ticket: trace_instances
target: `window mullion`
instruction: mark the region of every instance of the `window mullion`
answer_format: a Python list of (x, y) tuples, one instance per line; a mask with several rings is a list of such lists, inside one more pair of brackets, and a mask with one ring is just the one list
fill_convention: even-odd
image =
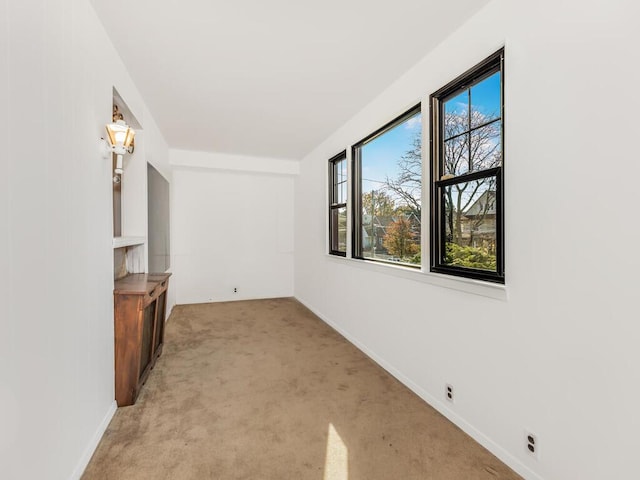
[(434, 184), (435, 183), (438, 187), (443, 186), (447, 186), (459, 183), (464, 183), (489, 177), (496, 176), (501, 167), (494, 167), (489, 169), (483, 170), (479, 170), (465, 174), (443, 180), (435, 180)]

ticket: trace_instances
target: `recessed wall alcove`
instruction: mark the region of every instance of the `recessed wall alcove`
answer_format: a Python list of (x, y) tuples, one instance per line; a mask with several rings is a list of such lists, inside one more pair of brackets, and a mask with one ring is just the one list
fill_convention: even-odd
[[(146, 197), (147, 183), (147, 177), (144, 142), (144, 131), (141, 124), (117, 90), (113, 87), (113, 106), (114, 112), (118, 112), (126, 123), (135, 130), (136, 134), (133, 153), (123, 156), (123, 173), (119, 175), (115, 174), (112, 167), (113, 231), (114, 270), (114, 279), (121, 278), (130, 273), (145, 273), (147, 266), (146, 248), (147, 244), (147, 201)], [(115, 154), (111, 160), (115, 168)]]

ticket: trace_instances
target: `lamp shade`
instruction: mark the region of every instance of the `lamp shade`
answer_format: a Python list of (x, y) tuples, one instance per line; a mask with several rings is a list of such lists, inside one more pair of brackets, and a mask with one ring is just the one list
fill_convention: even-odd
[(135, 135), (135, 131), (128, 126), (123, 120), (117, 120), (117, 122), (106, 125), (106, 129), (108, 134), (109, 140), (113, 150), (117, 154), (124, 154), (131, 145)]

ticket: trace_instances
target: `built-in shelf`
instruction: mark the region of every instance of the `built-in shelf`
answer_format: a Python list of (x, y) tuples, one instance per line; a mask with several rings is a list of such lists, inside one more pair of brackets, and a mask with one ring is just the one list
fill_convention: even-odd
[(119, 248), (131, 246), (143, 245), (147, 239), (142, 236), (123, 236), (119, 237), (113, 237), (113, 248)]

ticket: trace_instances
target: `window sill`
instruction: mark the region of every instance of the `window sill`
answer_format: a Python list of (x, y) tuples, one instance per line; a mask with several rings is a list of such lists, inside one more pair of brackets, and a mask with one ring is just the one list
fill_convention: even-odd
[(379, 273), (386, 274), (405, 279), (442, 287), (503, 301), (508, 301), (508, 291), (506, 285), (443, 274), (422, 271), (414, 268), (389, 264), (366, 260), (362, 260), (327, 254), (324, 255), (334, 262), (351, 266)]
[(133, 246), (143, 245), (147, 239), (142, 236), (122, 236), (120, 237), (113, 237), (113, 248), (120, 248), (124, 247)]

